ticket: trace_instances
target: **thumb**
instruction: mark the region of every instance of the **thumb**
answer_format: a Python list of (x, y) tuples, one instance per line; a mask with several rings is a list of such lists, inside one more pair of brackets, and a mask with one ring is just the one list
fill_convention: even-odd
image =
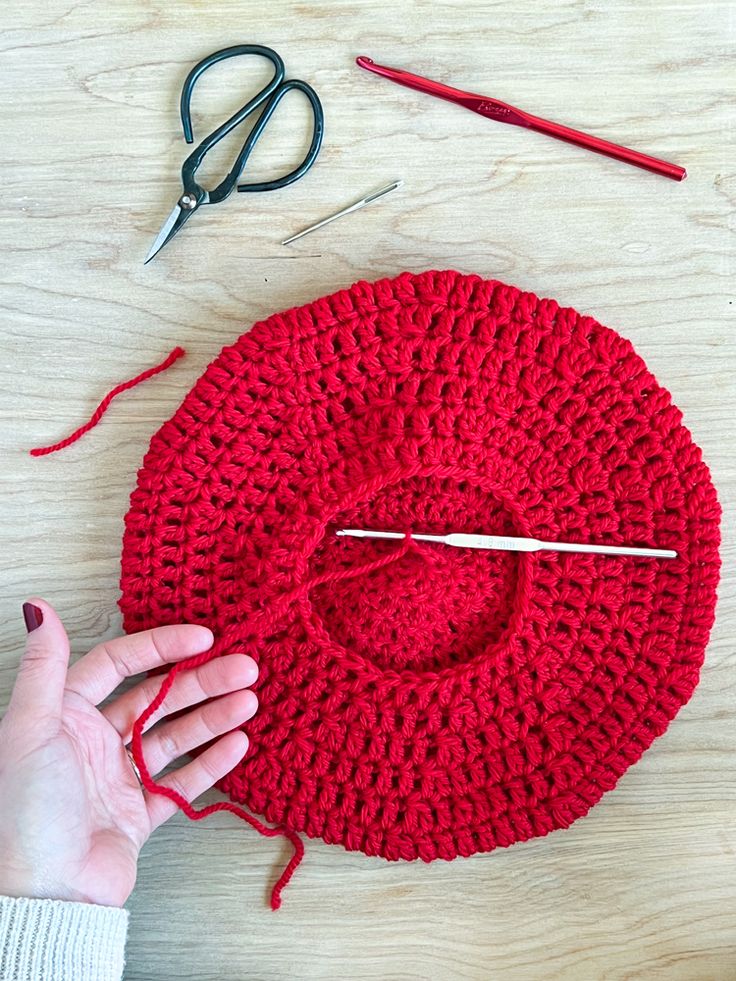
[(29, 721), (53, 718), (60, 718), (62, 702), (70, 653), (68, 637), (59, 617), (50, 605), (41, 599), (34, 598), (23, 604), (23, 613), (28, 633), (25, 650), (22, 656), (8, 711), (16, 718)]

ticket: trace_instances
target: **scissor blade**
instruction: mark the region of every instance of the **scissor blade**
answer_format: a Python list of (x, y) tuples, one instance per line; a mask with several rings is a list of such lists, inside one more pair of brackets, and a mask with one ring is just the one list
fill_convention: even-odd
[(162, 227), (151, 248), (144, 262), (146, 264), (169, 242), (180, 229), (195, 209), (186, 210), (177, 203)]

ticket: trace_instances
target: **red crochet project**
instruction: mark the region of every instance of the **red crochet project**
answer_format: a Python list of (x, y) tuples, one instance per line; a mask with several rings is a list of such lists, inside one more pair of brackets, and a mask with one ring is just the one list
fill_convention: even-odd
[[(126, 631), (185, 621), (211, 626), (217, 641), (206, 657), (244, 651), (259, 663), (258, 714), (245, 727), (251, 741), (246, 757), (218, 785), (227, 795), (280, 828), (390, 859), (447, 859), (488, 851), (568, 826), (586, 813), (665, 729), (697, 685), (716, 602), (720, 510), (707, 467), (675, 407), (627, 340), (585, 315), (499, 282), (445, 270), (364, 283), (261, 321), (220, 354), (150, 444), (125, 521), (121, 603)], [(413, 541), (396, 542), (336, 537), (340, 527), (433, 533), (467, 532), (676, 549), (678, 558), (665, 560), (570, 554), (475, 551)]]

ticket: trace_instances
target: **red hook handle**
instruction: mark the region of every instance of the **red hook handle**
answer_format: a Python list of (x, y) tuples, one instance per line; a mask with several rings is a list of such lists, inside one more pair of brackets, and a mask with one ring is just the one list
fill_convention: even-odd
[(610, 142), (598, 137), (532, 115), (496, 99), (456, 89), (430, 79), (402, 70), (379, 65), (366, 56), (360, 56), (355, 61), (360, 67), (405, 86), (460, 105), (483, 116), (502, 122), (531, 129), (641, 168), (677, 181), (682, 181), (687, 175), (686, 170), (680, 166)]

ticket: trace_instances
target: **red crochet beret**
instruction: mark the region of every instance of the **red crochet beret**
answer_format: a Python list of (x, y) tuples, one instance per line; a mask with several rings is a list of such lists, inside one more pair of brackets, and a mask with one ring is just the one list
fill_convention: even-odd
[[(366, 283), (268, 318), (222, 351), (150, 444), (127, 515), (122, 562), (122, 608), (127, 631), (183, 621), (206, 623), (217, 637), (212, 656), (243, 650), (260, 663), (258, 715), (246, 725), (251, 744), (245, 759), (219, 784), (227, 796), (286, 829), (390, 859), (446, 859), (483, 852), (565, 827), (587, 812), (666, 727), (694, 691), (713, 619), (719, 566), (719, 506), (708, 472), (677, 409), (626, 340), (589, 317), (504, 284), (454, 272), (429, 272)], [(677, 549), (676, 560), (473, 551), (428, 544), (338, 538), (334, 531), (345, 526), (430, 533), (479, 532)]]

